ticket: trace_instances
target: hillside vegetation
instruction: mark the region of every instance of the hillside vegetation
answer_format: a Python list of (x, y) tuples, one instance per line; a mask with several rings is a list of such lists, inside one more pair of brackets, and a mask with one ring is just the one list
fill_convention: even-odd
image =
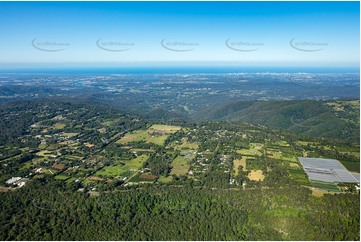
[(309, 136), (319, 137), (340, 139), (351, 142), (358, 142), (360, 130), (359, 128), (360, 122), (359, 117), (360, 113), (359, 108), (359, 101), (311, 101), (246, 101), (224, 104), (204, 111), (193, 117), (195, 119), (218, 120), (225, 120), (229, 122), (245, 122), (266, 125), (275, 128), (282, 129), (286, 129), (292, 132)]

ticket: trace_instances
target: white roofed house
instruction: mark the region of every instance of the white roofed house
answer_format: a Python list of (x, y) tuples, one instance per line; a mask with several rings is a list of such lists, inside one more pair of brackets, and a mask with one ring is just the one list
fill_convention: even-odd
[(6, 181), (5, 183), (9, 185), (20, 187), (26, 186), (25, 185), (27, 180), (29, 180), (28, 178), (16, 177), (12, 177), (12, 178)]
[(21, 180), (23, 178), (19, 177), (12, 177), (12, 178), (6, 181), (5, 183), (9, 185), (11, 185)]

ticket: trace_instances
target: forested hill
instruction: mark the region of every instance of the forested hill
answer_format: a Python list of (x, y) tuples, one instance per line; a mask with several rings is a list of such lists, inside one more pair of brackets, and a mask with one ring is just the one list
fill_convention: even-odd
[(219, 120), (225, 120), (229, 122), (235, 122), (239, 121), (265, 125), (276, 128), (282, 129), (286, 129), (293, 132), (309, 136), (340, 139), (351, 142), (358, 142), (360, 137), (359, 134), (359, 126), (360, 122), (359, 117), (360, 113), (359, 106), (359, 100), (347, 101), (320, 101), (309, 100), (305, 101), (246, 101), (224, 104), (204, 110), (193, 117), (194, 119)]
[(198, 189), (184, 186), (151, 186), (120, 190), (106, 193), (95, 196), (75, 191), (77, 184), (67, 184), (54, 181), (50, 183), (39, 180), (21, 190), (0, 193), (0, 225), (1, 229), (0, 240), (264, 240), (359, 240), (359, 196), (354, 194), (345, 194), (329, 195), (319, 198), (310, 195), (310, 191), (306, 188), (290, 186), (286, 188), (240, 190), (222, 189)]

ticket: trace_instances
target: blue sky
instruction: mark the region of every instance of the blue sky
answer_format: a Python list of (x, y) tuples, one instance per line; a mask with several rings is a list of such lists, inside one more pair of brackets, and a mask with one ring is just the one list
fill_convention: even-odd
[(115, 66), (119, 63), (134, 65), (198, 65), (285, 66), (359, 66), (360, 39), (359, 2), (0, 2), (0, 66), (49, 65), (57, 66), (76, 65)]

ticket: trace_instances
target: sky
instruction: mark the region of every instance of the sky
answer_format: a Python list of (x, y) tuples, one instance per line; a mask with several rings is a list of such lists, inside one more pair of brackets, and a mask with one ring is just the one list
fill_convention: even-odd
[(360, 59), (360, 11), (359, 2), (0, 2), (0, 68), (12, 66), (77, 66), (158, 65), (170, 66), (185, 65), (234, 66), (285, 66), (358, 67)]

